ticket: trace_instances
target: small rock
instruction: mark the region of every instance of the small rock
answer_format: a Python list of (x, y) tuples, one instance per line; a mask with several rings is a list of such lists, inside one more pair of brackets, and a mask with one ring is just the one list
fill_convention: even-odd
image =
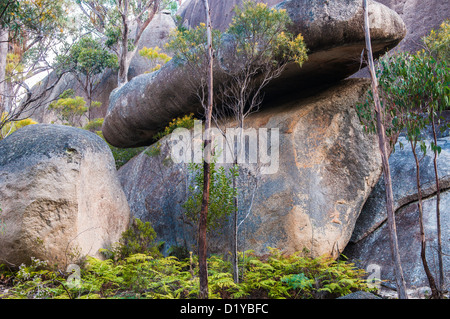
[(340, 297), (336, 298), (339, 299), (382, 299), (382, 298), (378, 296), (368, 292), (362, 291), (356, 291), (356, 292)]

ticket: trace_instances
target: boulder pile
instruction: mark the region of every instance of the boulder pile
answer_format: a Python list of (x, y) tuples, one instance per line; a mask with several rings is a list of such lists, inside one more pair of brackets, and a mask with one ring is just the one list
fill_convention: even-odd
[[(418, 203), (415, 162), (411, 148), (406, 138), (402, 134), (397, 143), (396, 150), (390, 157), (390, 162), (400, 253), (405, 279), (409, 286), (411, 296), (423, 298), (428, 286), (428, 281), (423, 268), (420, 254), (421, 250)], [(365, 204), (358, 219), (351, 239), (344, 252), (346, 256), (360, 267), (366, 269), (370, 265), (377, 265), (384, 280), (394, 280), (394, 271), (392, 266), (386, 219), (385, 198), (385, 191), (383, 177), (381, 177)], [(427, 257), (433, 276), (438, 280), (437, 231), (436, 208), (437, 193), (433, 160), (434, 154), (431, 150), (424, 156), (420, 155), (420, 176), (423, 201), (424, 223), (424, 229), (427, 245), (426, 251)], [(449, 216), (450, 208), (450, 136), (438, 137), (438, 144), (442, 149), (438, 159), (438, 172), (440, 188), (440, 205), (441, 227), (443, 252), (448, 251), (450, 240), (450, 221)], [(449, 278), (450, 274), (450, 257), (443, 255), (444, 277)], [(443, 115), (447, 122), (450, 120), (450, 112), (446, 111)], [(432, 141), (432, 133), (428, 132), (424, 137), (428, 141)], [(383, 288), (388, 292), (391, 285)], [(404, 149), (400, 149), (400, 142), (404, 145)], [(450, 285), (447, 281), (447, 290)]]
[[(365, 135), (355, 110), (355, 104), (364, 100), (369, 84), (368, 80), (353, 80), (344, 81), (310, 98), (293, 97), (254, 114), (247, 120), (249, 127), (257, 132), (262, 128), (268, 131), (277, 130), (278, 138), (275, 144), (280, 148), (277, 156), (270, 152), (271, 160), (264, 164), (258, 163), (267, 169), (262, 174), (259, 165), (247, 164), (252, 176), (257, 176), (257, 182), (247, 176), (249, 172), (241, 172), (240, 177), (248, 187), (240, 193), (239, 201), (242, 205), (239, 219), (243, 220), (250, 206), (247, 202), (252, 201), (251, 212), (242, 224), (239, 232), (240, 250), (254, 249), (257, 254), (266, 254), (268, 247), (279, 247), (286, 253), (307, 250), (316, 257), (325, 254), (337, 256), (347, 244), (352, 234), (354, 225), (364, 203), (381, 175), (381, 163), (376, 137)], [(192, 174), (187, 163), (174, 163), (172, 154), (173, 136), (168, 136), (121, 167), (118, 173), (133, 214), (142, 220), (150, 221), (159, 237), (166, 245), (166, 249), (172, 246), (184, 246), (195, 251), (197, 226), (187, 220), (182, 206), (189, 195), (187, 190), (192, 180)], [(231, 250), (232, 230), (228, 230), (210, 237), (209, 248), (211, 252), (224, 253)], [(257, 143), (261, 152), (261, 141), (259, 136)]]
[[(301, 67), (289, 65), (284, 72), (266, 91), (266, 99), (261, 111), (250, 116), (246, 121), (247, 129), (278, 129), (279, 160), (275, 171), (269, 174), (261, 174), (252, 200), (251, 211), (240, 226), (239, 250), (253, 249), (259, 254), (265, 254), (269, 246), (280, 248), (285, 252), (308, 251), (313, 257), (325, 254), (336, 256), (344, 249), (351, 237), (356, 220), (367, 198), (380, 177), (381, 167), (376, 138), (364, 133), (355, 110), (356, 104), (363, 101), (369, 85), (365, 79), (343, 80), (359, 69), (361, 52), (365, 46), (362, 1), (322, 1), (288, 0), (275, 5), (279, 9), (285, 9), (293, 22), (291, 29), (292, 34), (302, 34), (309, 49), (308, 61)], [(129, 147), (151, 144), (153, 135), (175, 118), (190, 112), (199, 113), (199, 106), (194, 93), (190, 94), (190, 86), (197, 80), (187, 66), (169, 62), (155, 73), (138, 76), (124, 86), (112, 92), (108, 111), (103, 128), (104, 137), (112, 144), (119, 147)], [(172, 246), (182, 246), (196, 250), (196, 226), (186, 220), (182, 206), (188, 195), (186, 191), (193, 176), (185, 163), (175, 163), (171, 157), (172, 137), (167, 137), (119, 169), (119, 177), (134, 215), (152, 223), (160, 239), (166, 243), (166, 249)], [(397, 13), (374, 1), (368, 1), (375, 52), (380, 55), (398, 44), (406, 33), (405, 26)], [(231, 249), (231, 231), (211, 236), (209, 247), (211, 252), (225, 253)], [(197, 2), (191, 1), (181, 10), (185, 23), (200, 21), (189, 8)], [(225, 2), (213, 1), (211, 7), (213, 16), (223, 9)], [(223, 71), (218, 63), (214, 70), (220, 82)], [(240, 194), (240, 203), (245, 203), (244, 194)], [(151, 150), (159, 147), (157, 156)], [(251, 192), (253, 185), (243, 192)]]
[[(308, 50), (308, 61), (301, 67), (294, 65), (288, 65), (281, 76), (271, 82), (265, 93), (266, 99), (277, 99), (293, 92), (301, 91), (306, 93), (315, 88), (344, 79), (356, 72), (361, 66), (361, 54), (365, 46), (362, 2), (357, 0), (345, 1), (335, 1), (287, 0), (277, 5), (276, 9), (285, 9), (293, 22), (289, 31), (295, 35), (301, 33), (304, 37)], [(200, 87), (200, 81), (187, 65), (181, 65), (172, 60), (158, 71), (150, 74), (144, 74), (134, 78), (126, 85), (113, 91), (103, 127), (103, 135), (110, 144), (119, 147), (133, 147), (151, 144), (153, 136), (167, 125), (172, 119), (185, 114), (202, 112), (194, 88)], [(406, 28), (399, 15), (385, 6), (374, 1), (369, 1), (369, 10), (374, 54), (379, 55), (396, 46), (406, 34)], [(215, 79), (226, 79), (222, 66), (217, 62), (214, 67)], [(217, 61), (225, 59), (219, 51)], [(212, 11), (220, 8), (212, 6)], [(190, 22), (190, 17), (183, 17)]]

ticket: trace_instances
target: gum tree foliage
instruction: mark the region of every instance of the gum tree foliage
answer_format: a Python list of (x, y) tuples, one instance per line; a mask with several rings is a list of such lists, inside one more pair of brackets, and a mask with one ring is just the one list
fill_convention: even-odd
[(0, 111), (3, 115), (0, 124), (0, 129), (10, 121), (19, 121), (30, 115), (35, 109), (41, 105), (40, 101), (55, 87), (61, 77), (54, 78), (37, 90), (31, 90), (28, 85), (27, 80), (44, 72), (49, 73), (52, 69), (52, 62), (49, 58), (60, 44), (65, 42), (67, 35), (71, 30), (68, 15), (69, 2), (64, 0), (32, 0), (14, 1), (1, 1), (0, 8)]
[(105, 42), (106, 46), (116, 54), (119, 63), (118, 82), (119, 87), (128, 82), (128, 71), (130, 63), (136, 52), (138, 43), (144, 31), (161, 7), (163, 0), (75, 0), (83, 13), (85, 18), (85, 28), (94, 33)]
[[(450, 123), (440, 123), (443, 119), (439, 114), (449, 107), (450, 93), (449, 85), (450, 81), (449, 59), (450, 29), (448, 21), (445, 21), (437, 32), (433, 31), (423, 39), (423, 50), (415, 53), (402, 53), (381, 58), (376, 72), (379, 83), (381, 101), (383, 106), (383, 112), (385, 132), (391, 141), (391, 148), (399, 133), (404, 131), (413, 153), (416, 165), (416, 182), (419, 198), (419, 223), (421, 243), (421, 257), (424, 269), (429, 282), (433, 298), (440, 298), (443, 290), (444, 277), (442, 267), (442, 254), (439, 197), (440, 193), (437, 166), (437, 158), (441, 150), (437, 142), (436, 126), (441, 124), (441, 134), (450, 127)], [(420, 185), (420, 158), (418, 151), (426, 155), (427, 145), (423, 137), (423, 132), (428, 126), (432, 126), (433, 138), (429, 146), (434, 155), (434, 165), (437, 194), (437, 205), (436, 209), (438, 237), (439, 285), (435, 280), (429, 267), (426, 256), (426, 237), (424, 231), (423, 216), (422, 193)], [(377, 132), (374, 110), (371, 107), (374, 95), (370, 90), (366, 103), (357, 106), (357, 110), (361, 120), (368, 132)]]
[(10, 24), (11, 18), (11, 13), (15, 13), (18, 11), (19, 5), (19, 1), (15, 0), (6, 0), (0, 2), (0, 27), (4, 27)]
[(99, 106), (99, 102), (94, 102), (92, 99), (94, 93), (98, 88), (102, 73), (107, 69), (117, 69), (118, 65), (117, 55), (111, 53), (102, 45), (100, 41), (89, 36), (85, 36), (71, 46), (67, 55), (60, 55), (57, 62), (59, 72), (69, 72), (73, 74), (82, 88), (87, 99), (87, 103), (86, 107), (89, 121), (91, 121), (90, 112), (93, 107)]
[(155, 67), (148, 71), (152, 72), (158, 70), (162, 67), (161, 63), (164, 64), (170, 61), (171, 59), (172, 58), (165, 53), (160, 51), (162, 49), (157, 46), (153, 48), (151, 48), (143, 47), (139, 52), (140, 56), (142, 56), (152, 61), (160, 62), (155, 65)]
[(82, 118), (88, 110), (86, 106), (86, 102), (83, 98), (79, 96), (75, 96), (74, 90), (68, 89), (60, 95), (58, 100), (54, 101), (49, 104), (49, 110), (55, 110), (59, 119), (64, 125), (77, 126), (82, 126)]
[[(220, 231), (229, 216), (234, 209), (233, 200), (236, 194), (236, 190), (232, 186), (232, 176), (237, 176), (239, 173), (235, 166), (228, 170), (214, 162), (211, 165), (211, 186), (208, 215), (207, 220), (207, 229), (208, 233), (213, 234)], [(198, 224), (200, 208), (201, 208), (203, 184), (204, 181), (203, 170), (200, 164), (190, 163), (189, 170), (193, 178), (193, 182), (189, 187), (187, 200), (183, 205), (187, 218), (196, 224)]]
[[(169, 41), (166, 45), (167, 50), (173, 53), (173, 62), (179, 66), (184, 65), (197, 76), (200, 82), (199, 89), (196, 84), (192, 83), (193, 90), (196, 94), (204, 109), (206, 105), (206, 82), (207, 74), (205, 65), (207, 58), (206, 35), (207, 29), (206, 24), (202, 23), (198, 26), (191, 29), (186, 29), (182, 27), (177, 28), (171, 33)], [(221, 41), (222, 33), (218, 30), (212, 29), (212, 46), (215, 53), (219, 50)], [(191, 81), (188, 77), (187, 81)]]
[[(15, 132), (17, 130), (28, 125), (37, 124), (37, 122), (29, 118), (27, 118), (22, 120), (13, 122), (9, 122), (4, 125), (0, 130), (0, 140)], [(7, 115), (5, 112), (2, 117)], [(0, 120), (4, 120), (1, 117)]]

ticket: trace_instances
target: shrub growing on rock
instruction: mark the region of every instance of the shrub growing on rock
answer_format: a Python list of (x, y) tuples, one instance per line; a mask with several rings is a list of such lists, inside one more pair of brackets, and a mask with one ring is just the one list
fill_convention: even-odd
[(102, 251), (106, 256), (115, 260), (121, 260), (135, 254), (144, 254), (156, 257), (160, 257), (161, 255), (158, 249), (158, 245), (155, 241), (156, 237), (156, 233), (149, 222), (142, 222), (139, 218), (134, 218), (129, 228), (124, 232), (123, 232), (119, 242), (114, 244), (111, 250), (104, 249)]
[[(70, 284), (71, 273), (52, 270), (45, 262), (36, 259), (30, 266), (21, 268), (18, 272), (9, 270), (5, 267), (0, 267), (0, 277), (8, 286), (8, 293), (0, 294), (0, 298), (29, 299), (77, 299), (124, 298), (175, 299), (187, 299), (198, 298), (199, 290), (197, 256), (181, 260), (174, 257), (156, 257), (146, 254), (137, 253), (115, 261), (111, 259), (101, 260), (89, 257), (79, 273), (80, 279), (77, 285)], [(372, 291), (364, 278), (365, 272), (344, 261), (336, 261), (326, 258), (316, 258), (302, 257), (298, 254), (284, 256), (275, 248), (266, 257), (259, 257), (248, 251), (239, 255), (239, 267), (243, 269), (240, 284), (233, 282), (231, 263), (220, 256), (214, 255), (208, 258), (209, 270), (209, 297), (222, 299), (271, 298), (293, 299), (334, 298), (359, 290)]]

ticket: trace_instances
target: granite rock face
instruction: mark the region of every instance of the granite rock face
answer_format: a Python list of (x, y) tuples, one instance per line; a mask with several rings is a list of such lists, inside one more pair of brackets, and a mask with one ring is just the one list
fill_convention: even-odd
[[(301, 91), (308, 92), (314, 88), (339, 81), (356, 72), (360, 67), (360, 56), (364, 47), (363, 16), (362, 2), (354, 0), (335, 1), (287, 0), (275, 6), (287, 11), (293, 22), (290, 31), (294, 34), (302, 33), (309, 50), (308, 59), (302, 66), (288, 65), (281, 76), (271, 82), (265, 92), (266, 100), (277, 99), (293, 92)], [(172, 60), (157, 72), (137, 77), (124, 86), (112, 92), (109, 106), (103, 128), (103, 134), (110, 144), (119, 147), (133, 147), (151, 144), (153, 135), (165, 127), (173, 118), (190, 113), (200, 113), (202, 110), (195, 93), (200, 85), (200, 78), (185, 65), (178, 65)], [(399, 43), (406, 33), (406, 29), (398, 14), (378, 2), (370, 1), (369, 9), (371, 22), (372, 41), (375, 55), (382, 54)], [(217, 85), (226, 80), (226, 74), (217, 62), (213, 68)], [(212, 11), (217, 10), (222, 7), (217, 2), (212, 5)], [(218, 52), (218, 61), (227, 57)]]
[[(395, 152), (391, 154), (390, 159), (391, 174), (393, 182), (394, 202), (394, 208), (399, 209), (402, 207), (418, 200), (416, 181), (416, 174), (415, 161), (409, 143), (404, 136), (400, 136), (397, 143)], [(352, 237), (352, 242), (357, 242), (364, 238), (386, 221), (386, 212), (384, 179), (382, 176), (379, 182), (368, 199), (365, 205), (365, 213), (361, 215), (355, 227), (354, 233)], [(435, 195), (436, 191), (435, 179), (433, 161), (433, 155), (430, 150), (427, 155), (421, 161), (420, 177), (421, 181), (421, 187), (424, 198)], [(440, 180), (440, 187), (445, 190), (450, 188), (450, 150), (450, 142), (448, 137), (439, 139), (438, 144), (444, 148), (438, 161), (438, 172)], [(404, 149), (400, 149), (399, 143), (404, 144)]]
[[(432, 29), (438, 29), (442, 22), (450, 17), (450, 7), (447, 0), (426, 0), (422, 1), (418, 0), (377, 0), (377, 2), (381, 3), (398, 13), (404, 22), (405, 23), (407, 32), (404, 38), (395, 49), (395, 51), (405, 51), (413, 53), (422, 49), (422, 43), (421, 38), (428, 35)], [(353, 76), (355, 77), (371, 77), (367, 68), (364, 68)]]
[[(424, 270), (420, 255), (421, 247), (419, 231), (419, 215), (417, 202), (410, 202), (396, 211), (396, 222), (400, 255), (409, 297), (424, 298), (425, 293), (431, 294), (428, 281)], [(380, 279), (386, 282), (382, 288), (382, 293), (389, 296), (392, 292), (388, 291), (390, 287), (395, 288), (395, 276), (392, 261), (387, 223), (383, 223), (369, 235), (356, 243), (349, 243), (343, 253), (353, 262), (359, 267), (365, 269), (376, 266), (380, 271)], [(432, 196), (423, 200), (424, 218), (424, 226), (427, 245), (426, 251), (428, 264), (437, 283), (439, 279), (437, 252), (436, 212), (436, 197)], [(440, 205), (441, 209), (441, 224), (443, 252), (448, 251), (450, 238), (450, 222), (448, 217), (450, 204), (450, 194), (448, 190), (441, 193)], [(448, 255), (443, 255), (444, 277), (449, 279), (450, 273), (450, 261)], [(447, 279), (445, 289), (450, 287)], [(367, 210), (362, 213), (367, 214)]]
[[(236, 5), (240, 5), (244, 2), (241, 0), (229, 0), (225, 1), (217, 0), (211, 0), (210, 2), (212, 27), (221, 31), (225, 31), (231, 22), (234, 14), (233, 10)], [(184, 25), (188, 27), (194, 27), (207, 20), (206, 19), (204, 5), (202, 0), (185, 0), (177, 13), (182, 19)], [(258, 2), (266, 3), (269, 6), (273, 6), (283, 1), (281, 0), (263, 0)]]
[[(277, 105), (254, 114), (247, 120), (248, 128), (256, 129), (279, 130), (279, 139), (275, 141), (279, 148), (279, 157), (270, 162), (271, 169), (260, 175), (253, 201), (251, 213), (240, 228), (240, 250), (254, 249), (258, 254), (267, 253), (268, 247), (277, 247), (287, 254), (306, 249), (314, 256), (325, 254), (335, 256), (343, 250), (350, 238), (356, 220), (364, 203), (381, 174), (381, 168), (376, 139), (365, 134), (354, 109), (356, 103), (364, 98), (369, 84), (366, 80), (350, 80), (336, 85), (310, 98), (291, 98), (283, 102), (278, 101)], [(150, 152), (142, 153), (123, 166), (118, 172), (133, 215), (151, 222), (160, 239), (166, 242), (166, 249), (173, 245), (196, 249), (196, 226), (188, 223), (183, 213), (182, 205), (186, 200), (187, 189), (191, 177), (187, 164), (171, 162), (171, 138), (166, 138), (161, 143), (159, 156), (149, 156)], [(223, 231), (222, 235), (218, 234), (210, 237), (208, 246), (210, 252), (227, 253), (231, 248), (231, 231)], [(240, 199), (239, 203), (248, 203), (251, 192)], [(246, 214), (248, 205), (241, 209), (241, 221)], [(255, 186), (248, 186), (242, 193), (250, 191)], [(247, 164), (250, 170), (255, 170), (251, 164)], [(262, 145), (258, 139), (258, 148)]]
[(58, 264), (63, 267), (86, 255), (100, 257), (98, 250), (117, 242), (128, 226), (130, 215), (129, 207), (117, 177), (114, 160), (107, 144), (95, 134), (79, 129), (65, 126), (41, 124), (27, 126), (19, 130), (0, 142), (0, 200), (2, 228), (0, 235), (0, 261), (9, 265), (18, 266), (22, 263), (28, 263), (32, 257)]
[[(395, 151), (390, 157), (391, 173), (393, 184), (394, 201), (401, 259), (407, 285), (411, 295), (417, 297), (423, 297), (423, 288), (429, 285), (424, 271), (420, 255), (420, 247), (418, 200), (415, 162), (411, 148), (405, 137), (401, 135), (398, 140)], [(384, 181), (382, 176), (365, 204), (356, 224), (352, 237), (344, 252), (347, 257), (361, 267), (366, 268), (369, 264), (381, 266), (381, 279), (389, 281), (394, 279), (386, 218)], [(437, 280), (438, 277), (437, 258), (436, 250), (437, 246), (436, 197), (435, 175), (433, 160), (434, 155), (429, 149), (425, 157), (420, 156), (420, 178), (423, 197), (424, 224), (427, 243), (427, 258), (432, 272)], [(438, 171), (441, 194), (440, 206), (442, 241), (444, 254), (449, 248), (450, 220), (449, 216), (450, 198), (450, 137), (448, 135), (438, 137), (438, 145), (443, 148), (438, 158)], [(449, 277), (450, 258), (445, 255), (443, 257), (445, 276)], [(433, 136), (427, 131), (424, 136), (429, 142)], [(448, 110), (443, 116), (448, 121), (450, 117)], [(400, 148), (399, 143), (404, 144), (404, 149)]]

